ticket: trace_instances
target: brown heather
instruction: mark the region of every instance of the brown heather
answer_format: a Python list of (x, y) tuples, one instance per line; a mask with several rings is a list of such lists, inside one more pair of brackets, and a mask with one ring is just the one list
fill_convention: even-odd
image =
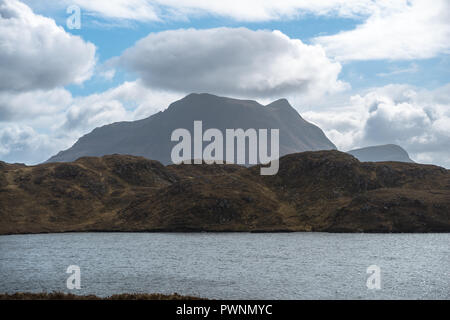
[(133, 232), (230, 231), (263, 232), (294, 231), (349, 232), (450, 232), (450, 175), (448, 170), (437, 166), (395, 162), (372, 163), (359, 161), (350, 155), (336, 151), (317, 151), (286, 155), (280, 159), (280, 170), (276, 176), (260, 176), (259, 166), (248, 168), (235, 165), (174, 165), (164, 166), (158, 162), (135, 156), (117, 155), (98, 157), (85, 157), (69, 163), (50, 163), (34, 166), (0, 163), (0, 234), (107, 231)]

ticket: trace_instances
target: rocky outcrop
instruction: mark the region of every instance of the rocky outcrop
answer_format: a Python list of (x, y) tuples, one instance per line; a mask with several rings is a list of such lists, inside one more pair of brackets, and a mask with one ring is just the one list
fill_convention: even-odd
[(319, 151), (293, 154), (281, 157), (278, 175), (261, 177), (259, 165), (248, 168), (235, 165), (174, 165), (164, 166), (160, 163), (140, 157), (121, 155), (82, 158), (70, 163), (52, 163), (29, 167), (0, 163), (0, 234), (82, 231), (243, 231), (260, 232), (283, 231), (368, 232), (450, 232), (450, 175), (448, 170), (436, 166), (397, 162), (375, 163), (364, 163), (349, 155), (338, 151)]

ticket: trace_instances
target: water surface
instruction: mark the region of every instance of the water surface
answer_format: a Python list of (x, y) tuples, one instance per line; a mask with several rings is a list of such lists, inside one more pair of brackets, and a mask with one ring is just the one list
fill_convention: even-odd
[[(316, 233), (274, 233), (260, 234), (238, 233), (67, 233), (63, 234), (20, 235), (0, 236), (0, 292), (32, 292), (71, 291), (66, 288), (66, 280), (70, 275), (65, 273), (68, 265), (78, 265), (81, 269), (81, 290), (70, 290), (77, 294), (93, 294), (105, 296), (117, 293), (143, 292), (176, 293), (221, 299), (450, 299), (450, 234), (338, 234)], [(381, 290), (369, 290), (366, 285), (368, 275), (366, 270), (371, 264), (381, 267)]]

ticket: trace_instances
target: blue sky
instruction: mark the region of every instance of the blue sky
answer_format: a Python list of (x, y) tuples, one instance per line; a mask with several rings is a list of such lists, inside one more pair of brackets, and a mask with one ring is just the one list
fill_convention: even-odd
[[(70, 147), (78, 138), (98, 126), (116, 121), (141, 119), (166, 108), (168, 104), (192, 91), (209, 92), (230, 96), (254, 99), (264, 103), (285, 96), (304, 118), (319, 125), (341, 150), (394, 142), (405, 148), (416, 161), (450, 167), (450, 42), (450, 3), (445, 0), (436, 0), (432, 6), (425, 0), (406, 1), (356, 0), (243, 1), (143, 0), (126, 1), (122, 0), (105, 1), (0, 0), (0, 44), (9, 49), (0, 56), (0, 119), (0, 160), (11, 162), (39, 163), (60, 150)], [(67, 28), (67, 7), (76, 5), (81, 11), (81, 26), (80, 30)], [(387, 128), (382, 133), (373, 128)]]

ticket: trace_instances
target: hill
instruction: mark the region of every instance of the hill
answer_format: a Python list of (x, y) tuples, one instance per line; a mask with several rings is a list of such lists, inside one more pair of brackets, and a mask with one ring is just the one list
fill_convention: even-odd
[(373, 232), (450, 232), (450, 171), (437, 166), (395, 162), (364, 163), (345, 153), (334, 151), (318, 151), (293, 154), (281, 157), (278, 175), (261, 177), (258, 165), (248, 168), (235, 165), (163, 165), (159, 162), (135, 156), (115, 155), (99, 157), (85, 157), (70, 163), (49, 163), (30, 167), (0, 163), (0, 234), (82, 231), (246, 231), (259, 232), (282, 231)]

